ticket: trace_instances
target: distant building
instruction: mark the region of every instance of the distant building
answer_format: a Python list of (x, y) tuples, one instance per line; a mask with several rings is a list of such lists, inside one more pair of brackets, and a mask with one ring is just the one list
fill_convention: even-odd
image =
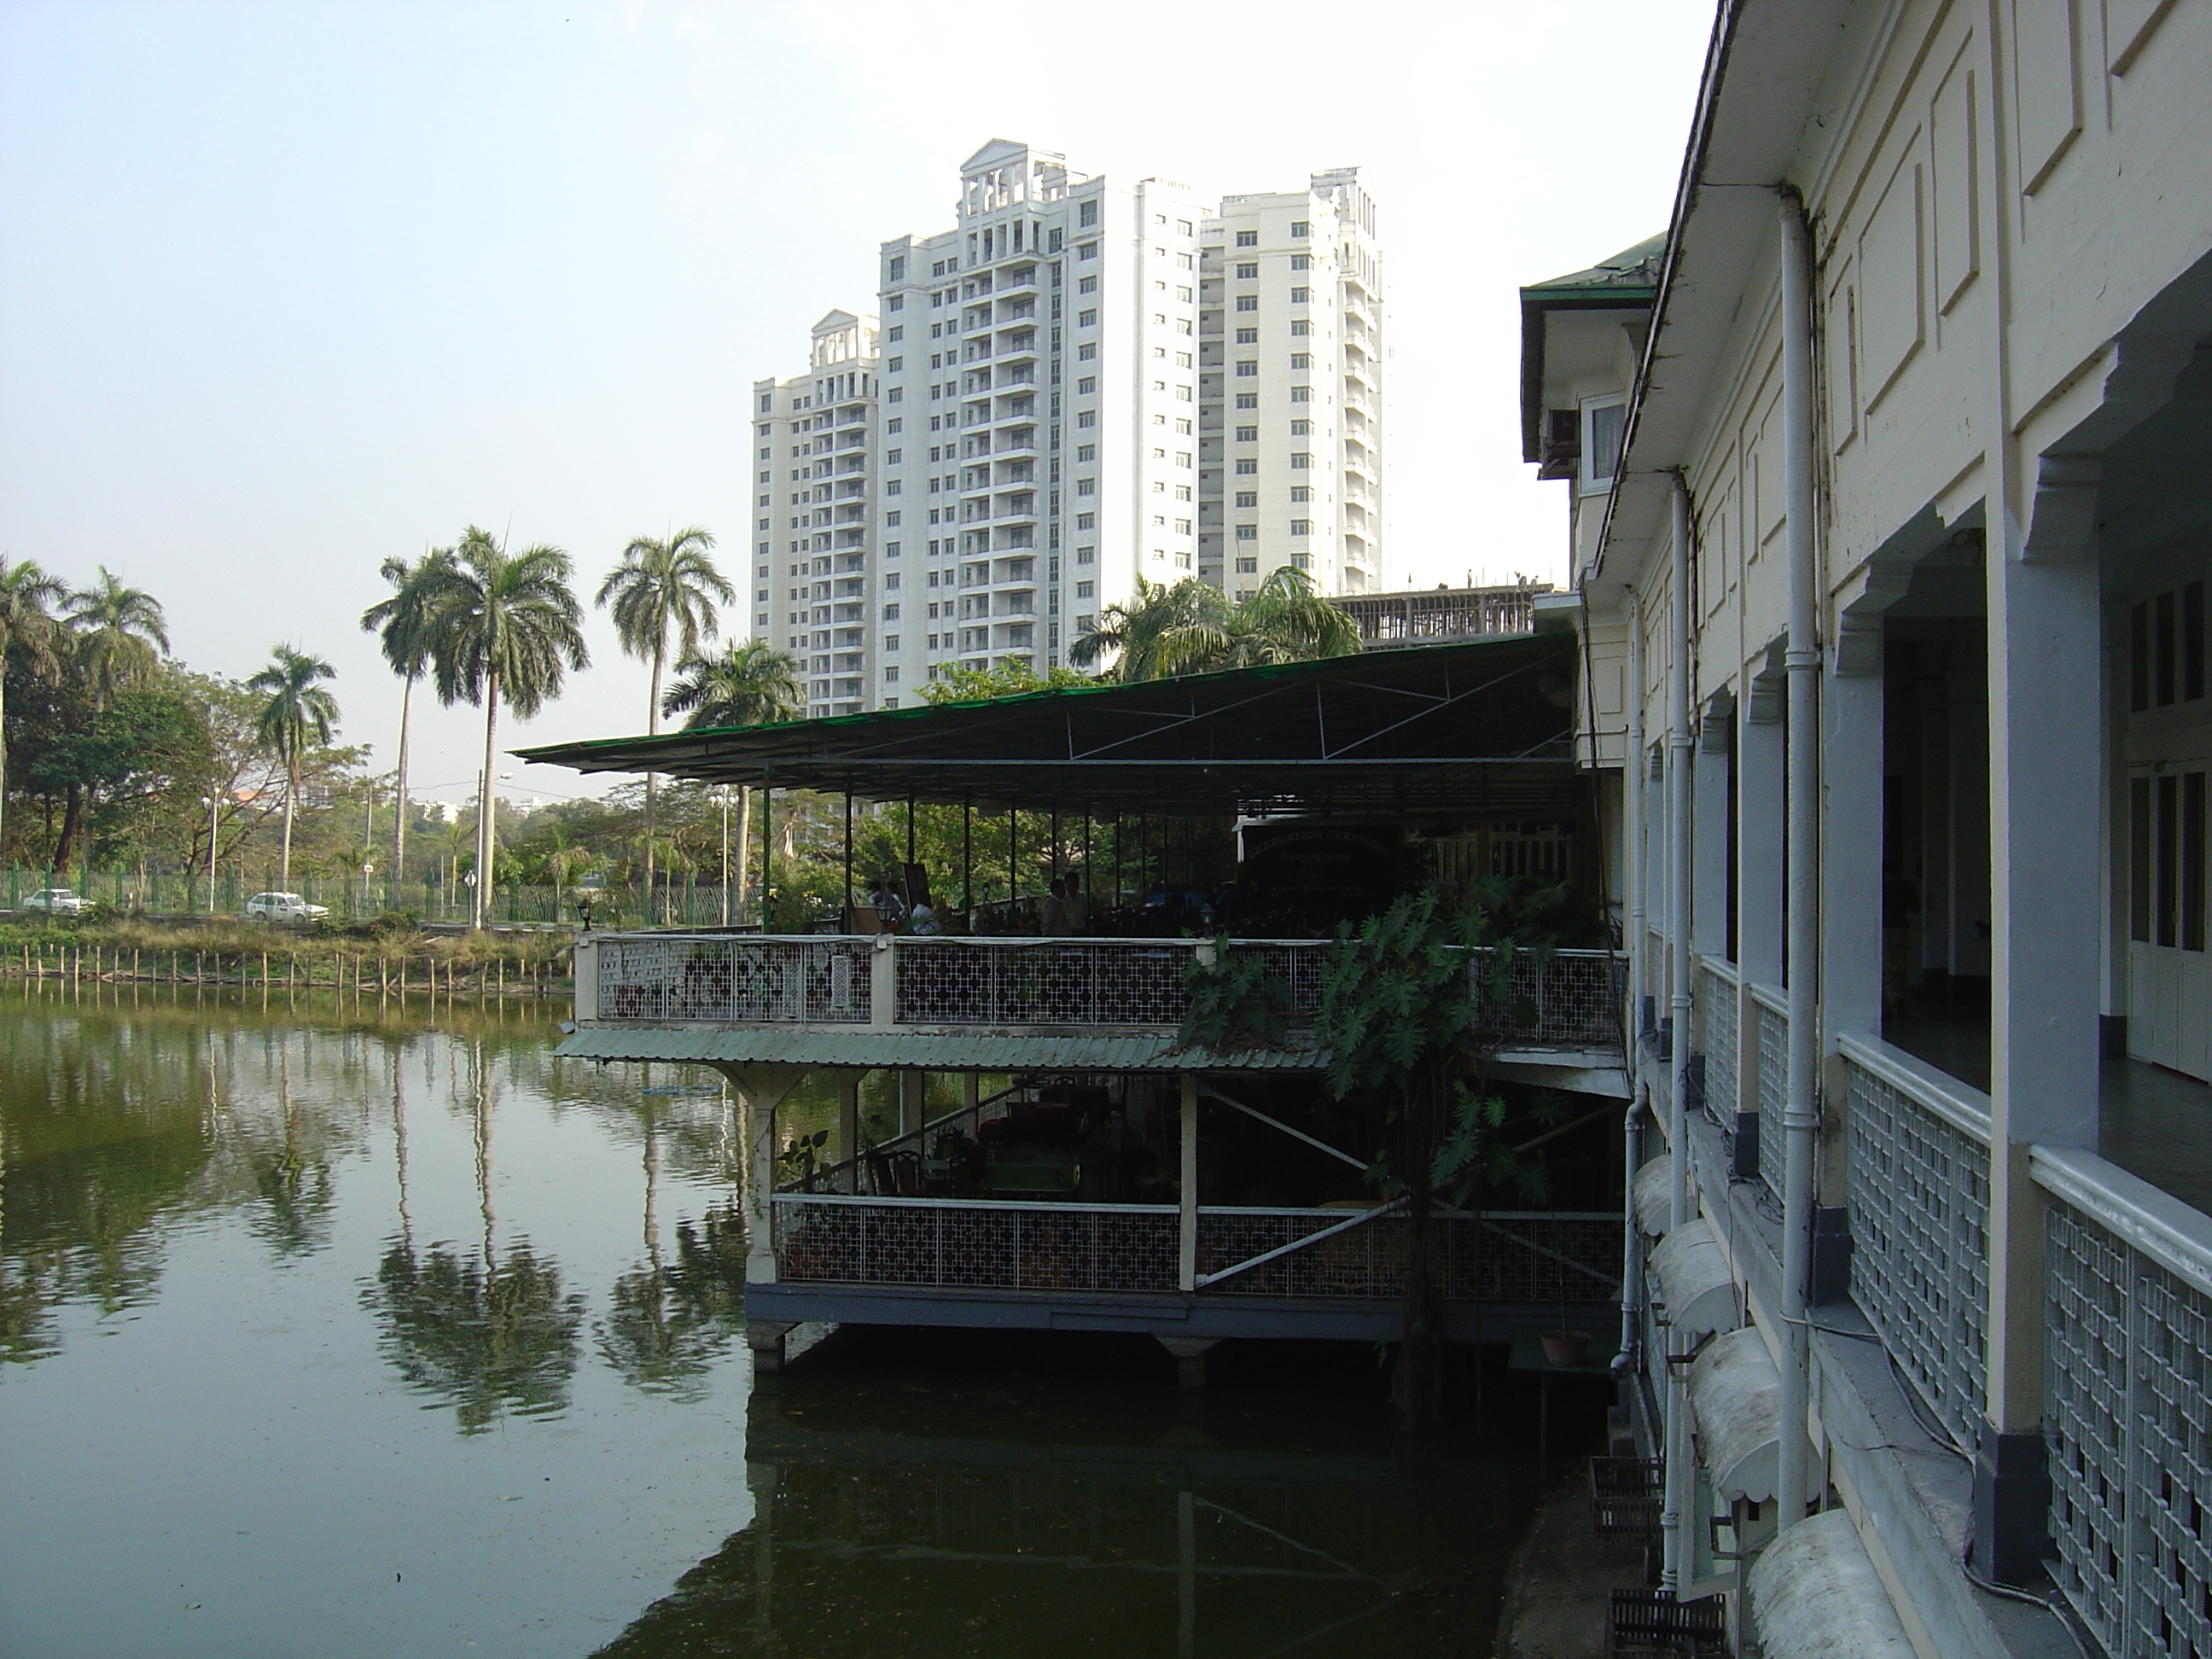
[(753, 634), (801, 658), (811, 716), (911, 703), (921, 686), (955, 668), (1055, 667), (1108, 605), (1130, 599), (1139, 578), (1164, 583), (1195, 576), (1238, 594), (1285, 564), (1310, 572), (1323, 592), (1366, 591), (1379, 571), (1380, 267), (1375, 204), (1351, 168), (1315, 174), (1303, 192), (1232, 197), (1218, 206), (1164, 179), (1118, 183), (1073, 170), (1061, 155), (995, 139), (963, 163), (957, 223), (934, 235), (899, 237), (881, 245), (878, 318), (834, 311), (817, 324), (808, 374), (754, 383)]
[(1553, 592), (1551, 585), (1523, 580), (1510, 586), (1431, 588), (1337, 597), (1334, 603), (1353, 618), (1366, 648), (1384, 648), (1409, 644), (1454, 642), (1486, 635), (1534, 632), (1538, 599)]
[(1313, 175), (1305, 191), (1230, 197), (1204, 229), (1200, 311), (1200, 575), (1242, 598), (1272, 570), (1286, 566), (1308, 572), (1323, 593), (1364, 593), (1379, 580), (1382, 325), (1381, 266), (1376, 204), (1352, 167)]

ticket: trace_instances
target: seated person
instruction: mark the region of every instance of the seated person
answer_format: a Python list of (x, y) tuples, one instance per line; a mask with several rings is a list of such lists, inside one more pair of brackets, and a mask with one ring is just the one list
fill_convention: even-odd
[(1044, 937), (1066, 937), (1072, 931), (1064, 894), (1065, 878), (1056, 875), (1051, 878), (1048, 893), (1041, 908), (1039, 931)]

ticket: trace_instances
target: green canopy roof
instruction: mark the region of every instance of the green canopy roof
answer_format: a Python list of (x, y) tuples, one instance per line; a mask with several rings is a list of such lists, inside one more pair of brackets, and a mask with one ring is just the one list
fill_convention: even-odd
[(1105, 815), (1117, 812), (1192, 817), (1242, 811), (1442, 812), (1543, 810), (1565, 805), (1572, 787), (1577, 645), (1571, 633), (1508, 636), (1125, 684), (1101, 683), (981, 702), (916, 706), (834, 718), (554, 744), (515, 751), (525, 760), (590, 772), (647, 772), (706, 782), (834, 791), (879, 800), (905, 799)]

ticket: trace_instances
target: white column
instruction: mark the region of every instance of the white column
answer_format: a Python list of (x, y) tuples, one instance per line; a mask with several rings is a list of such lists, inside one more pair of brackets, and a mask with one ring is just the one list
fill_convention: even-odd
[(849, 1164), (848, 1192), (858, 1194), (865, 1184), (860, 1161), (859, 1109), (860, 1085), (866, 1073), (849, 1069), (838, 1073), (839, 1119), (838, 1158)]

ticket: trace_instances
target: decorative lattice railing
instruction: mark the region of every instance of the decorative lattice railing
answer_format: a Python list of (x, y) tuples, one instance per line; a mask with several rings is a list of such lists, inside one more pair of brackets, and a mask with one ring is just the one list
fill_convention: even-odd
[[(1181, 1218), (1175, 1206), (870, 1198), (785, 1193), (774, 1197), (774, 1237), (779, 1278), (786, 1281), (1001, 1290), (1170, 1292), (1177, 1289)], [(1197, 1261), (1200, 1294), (1302, 1298), (1393, 1299), (1403, 1295), (1410, 1224), (1402, 1215), (1343, 1208), (1279, 1209), (1206, 1206), (1199, 1212)], [(1608, 1212), (1498, 1212), (1436, 1217), (1432, 1271), (1439, 1293), (1449, 1299), (1547, 1303), (1603, 1301), (1617, 1297), (1620, 1218)]]
[(2111, 1654), (2212, 1654), (2212, 1219), (2091, 1153), (2036, 1146), (2030, 1158), (2033, 1176), (2046, 1193), (2045, 1428), (2051, 1486), (2051, 1531), (2057, 1558), (2053, 1576), (2082, 1620)]
[(1988, 1308), (1989, 1124), (1985, 1103), (1960, 1085), (1873, 1039), (1846, 1036), (1840, 1040), (1847, 1087), (1848, 1194), (1853, 1235), (1851, 1293), (1894, 1358), (1954, 1437), (1970, 1445), (1976, 1438), (1987, 1387), (1985, 1334)]
[[(767, 937), (639, 933), (597, 936), (596, 1006), (585, 1018), (601, 1022), (860, 1024), (883, 1029), (971, 1026), (1176, 1030), (1189, 1007), (1185, 973), (1196, 953), (1214, 948), (1211, 942), (1188, 939), (1036, 939), (996, 938)], [(1622, 1043), (1625, 960), (1609, 951), (1516, 954), (1506, 969), (1502, 995), (1491, 999), (1492, 1028), (1507, 1048), (1618, 1051)], [(1261, 958), (1282, 992), (1278, 1001), (1291, 1030), (1310, 1027), (1319, 1012), (1328, 941), (1233, 941), (1232, 952)]]
[(1738, 1068), (1739, 1024), (1736, 981), (1726, 969), (1709, 962), (1701, 962), (1695, 971), (1693, 1000), (1696, 1036), (1692, 1050), (1704, 1055), (1705, 1105), (1715, 1121), (1729, 1126), (1739, 1109)]
[(601, 1019), (748, 1024), (869, 1024), (873, 1015), (869, 940), (848, 938), (733, 938), (659, 933), (601, 935), (597, 944), (598, 1015)]

